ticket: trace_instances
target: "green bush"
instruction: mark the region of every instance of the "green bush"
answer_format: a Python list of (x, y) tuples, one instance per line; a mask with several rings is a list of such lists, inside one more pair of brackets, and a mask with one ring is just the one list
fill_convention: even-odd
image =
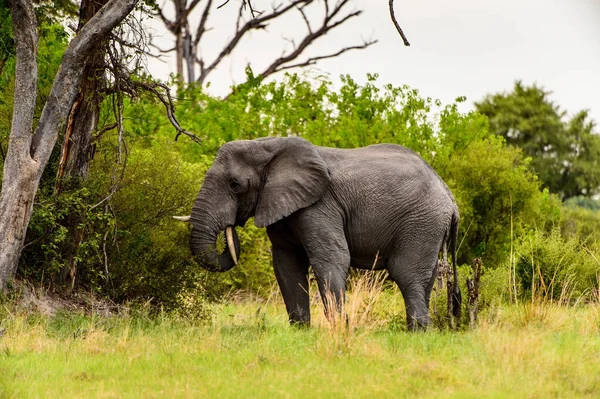
[[(107, 249), (108, 263), (107, 290), (118, 301), (144, 298), (167, 307), (176, 306), (179, 292), (184, 288), (188, 289), (193, 286), (197, 271), (187, 246), (188, 225), (172, 219), (173, 215), (189, 214), (192, 202), (208, 166), (206, 162), (193, 164), (182, 161), (173, 146), (166, 144), (161, 148), (134, 148), (130, 153), (120, 186), (107, 206), (114, 216), (116, 228), (110, 234)], [(101, 178), (107, 192), (120, 172), (110, 157), (96, 159), (93, 165), (92, 175)]]
[(563, 236), (568, 237), (579, 237), (583, 242), (587, 244), (600, 242), (600, 202), (589, 199), (571, 199), (565, 203), (562, 213), (561, 225)]
[(575, 238), (563, 238), (559, 228), (554, 228), (549, 233), (538, 230), (526, 232), (516, 241), (514, 250), (515, 254), (515, 270), (525, 297), (540, 297), (544, 299), (557, 300), (568, 303), (577, 300), (591, 298), (598, 290), (598, 273), (600, 269), (600, 252), (597, 245), (591, 247), (583, 244)]

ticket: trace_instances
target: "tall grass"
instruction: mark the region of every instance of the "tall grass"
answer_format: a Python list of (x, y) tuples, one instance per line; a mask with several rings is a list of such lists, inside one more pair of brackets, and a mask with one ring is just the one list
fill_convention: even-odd
[(387, 323), (387, 320), (374, 317), (375, 310), (384, 292), (383, 288), (388, 274), (387, 271), (365, 271), (356, 273), (349, 279), (345, 301), (337, 305), (334, 293), (328, 292), (325, 299), (334, 310), (337, 306), (339, 311), (329, 311), (326, 315), (323, 310), (315, 312), (314, 323), (317, 327), (327, 332), (330, 339), (331, 349), (342, 352), (351, 350), (353, 343), (374, 330), (380, 328)]
[(368, 274), (357, 278), (349, 290), (345, 311), (349, 320), (333, 324), (326, 319), (319, 303), (314, 306), (315, 326), (311, 328), (293, 328), (288, 325), (284, 307), (275, 297), (269, 302), (242, 296), (212, 307), (210, 321), (190, 321), (171, 313), (150, 314), (143, 307), (111, 316), (60, 311), (53, 317), (41, 316), (23, 309), (1, 308), (3, 334), (0, 338), (0, 397), (309, 397), (560, 397), (595, 397), (600, 390), (600, 303), (565, 307), (557, 302), (549, 306), (532, 303), (499, 307), (483, 314), (477, 329), (460, 332), (431, 330), (424, 333), (411, 333), (389, 326), (404, 306), (390, 289), (379, 290), (383, 276)]

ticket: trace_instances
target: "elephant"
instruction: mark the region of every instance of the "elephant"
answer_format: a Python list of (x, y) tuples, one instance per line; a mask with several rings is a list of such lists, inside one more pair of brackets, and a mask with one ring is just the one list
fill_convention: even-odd
[[(405, 300), (408, 329), (413, 330), (427, 328), (431, 323), (429, 312), (429, 299), (437, 272), (439, 254), (446, 258), (448, 244), (452, 253), (454, 277), (451, 306), (454, 316), (460, 315), (461, 296), (457, 281), (456, 264), (456, 246), (459, 217), (457, 204), (449, 188), (429, 164), (414, 151), (396, 144), (377, 144), (355, 149), (340, 149), (317, 146), (299, 137), (271, 137), (252, 140), (239, 140), (226, 143), (218, 150), (215, 160), (206, 175), (188, 220), (192, 225), (190, 236), (190, 248), (195, 259), (202, 267), (211, 271), (227, 271), (236, 264), (240, 254), (240, 244), (235, 228), (244, 225), (252, 216), (257, 227), (265, 227), (272, 246), (273, 267), (291, 324), (310, 325), (308, 270), (312, 266), (326, 315), (343, 302), (350, 266), (363, 269), (387, 269), (389, 276), (398, 286)], [(216, 247), (217, 237), (226, 232), (226, 249), (220, 254)]]

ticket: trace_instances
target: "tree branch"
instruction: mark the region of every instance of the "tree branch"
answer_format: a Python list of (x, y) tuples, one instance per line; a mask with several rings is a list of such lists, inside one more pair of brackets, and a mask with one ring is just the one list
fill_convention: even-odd
[(209, 13), (210, 13), (210, 9), (213, 0), (208, 0), (207, 4), (202, 14), (202, 16), (196, 32), (196, 36), (193, 42), (194, 44), (194, 48), (197, 48), (197, 46), (201, 39), (204, 33), (207, 32), (206, 25)]
[(268, 22), (286, 13), (292, 9), (297, 7), (302, 4), (306, 5), (313, 2), (315, 0), (292, 0), (287, 6), (276, 8), (270, 13), (250, 20), (240, 27), (239, 24), (239, 17), (236, 26), (236, 31), (233, 37), (213, 62), (207, 67), (203, 68), (197, 81), (198, 83), (203, 84), (208, 74), (214, 70), (224, 58), (230, 54), (240, 41), (245, 34), (252, 30), (265, 29)]
[[(45, 166), (48, 161), (61, 126), (65, 123), (64, 119), (68, 113), (76, 96), (84, 67), (83, 61), (86, 55), (101, 38), (105, 36), (131, 12), (138, 0), (111, 0), (100, 9), (81, 29), (69, 44), (65, 52), (61, 65), (57, 74), (48, 100), (45, 105), (33, 137), (31, 148), (31, 156)], [(39, 173), (43, 171), (42, 166)]]
[(405, 35), (402, 29), (397, 21), (394, 10), (394, 8), (393, 4), (394, 0), (389, 0), (389, 8), (390, 16), (394, 25), (395, 26), (403, 41), (405, 46), (410, 46), (410, 44)]
[(270, 73), (280, 72), (281, 71), (295, 68), (308, 66), (316, 64), (319, 61), (325, 59), (334, 58), (348, 51), (353, 50), (364, 49), (378, 42), (378, 40), (373, 40), (371, 41), (365, 42), (361, 45), (350, 46), (342, 49), (337, 52), (331, 54), (313, 57), (309, 58), (305, 61), (294, 64), (281, 66)]
[[(175, 142), (182, 133), (188, 137), (198, 144), (202, 144), (202, 139), (196, 135), (183, 129), (175, 117), (173, 100), (171, 96), (169, 87), (162, 83), (152, 82), (153, 83), (133, 82), (132, 83), (152, 93), (162, 102), (166, 109), (168, 118), (177, 131), (178, 132), (175, 138)], [(165, 92), (163, 93), (159, 92), (161, 88)]]
[[(29, 153), (32, 138), (33, 122), (37, 90), (37, 77), (38, 73), (37, 62), (37, 22), (31, 1), (25, 0), (14, 0), (12, 3), (11, 12), (16, 52), (16, 64), (14, 98), (14, 106), (8, 147), (13, 149), (6, 154), (9, 158), (12, 153), (19, 162)], [(11, 174), (4, 173), (4, 177), (8, 178)], [(4, 164), (10, 165), (11, 161)]]
[[(361, 45), (347, 47), (335, 53), (327, 55), (310, 58), (303, 62), (290, 65), (285, 65), (295, 60), (315, 41), (326, 34), (331, 30), (341, 25), (350, 19), (360, 15), (362, 11), (354, 11), (342, 17), (334, 22), (335, 17), (339, 14), (342, 9), (348, 2), (348, 0), (341, 0), (331, 10), (327, 1), (324, 2), (325, 16), (321, 25), (318, 29), (313, 32), (309, 29), (309, 32), (292, 52), (277, 59), (259, 75), (263, 78), (280, 71), (296, 67), (312, 65), (319, 60), (336, 57), (347, 51), (354, 49), (363, 49), (377, 42), (371, 41), (365, 42)], [(304, 12), (300, 11), (304, 19), (305, 17)]]

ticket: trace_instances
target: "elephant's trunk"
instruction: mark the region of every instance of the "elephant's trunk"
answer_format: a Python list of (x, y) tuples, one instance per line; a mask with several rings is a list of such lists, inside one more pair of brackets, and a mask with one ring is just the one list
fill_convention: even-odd
[[(234, 227), (230, 225), (224, 228), (207, 212), (194, 209), (191, 216), (190, 221), (193, 225), (190, 238), (190, 245), (191, 251), (199, 265), (210, 271), (217, 271), (221, 272), (229, 270), (236, 265), (240, 254), (240, 246), (238, 237)], [(226, 238), (223, 243), (225, 247), (220, 255), (217, 247), (217, 240), (218, 236), (223, 234), (224, 229), (226, 232)]]

